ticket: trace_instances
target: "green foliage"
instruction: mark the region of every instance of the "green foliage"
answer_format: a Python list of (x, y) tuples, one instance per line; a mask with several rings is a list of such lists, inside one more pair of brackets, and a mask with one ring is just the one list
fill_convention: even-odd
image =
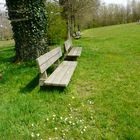
[(139, 68), (140, 60), (140, 43), (139, 39), (140, 33), (140, 29), (139, 25), (133, 24), (129, 24), (125, 25), (121, 25), (94, 29), (84, 31), (82, 39), (74, 41), (74, 45), (79, 45), (83, 46), (82, 56), (78, 60), (78, 65), (69, 85), (66, 89), (63, 90), (55, 88), (47, 88), (43, 90), (38, 87), (38, 67), (32, 63), (25, 63), (11, 64), (10, 60), (14, 53), (13, 48), (10, 47), (6, 48), (4, 47), (0, 48), (0, 73), (2, 73), (2, 79), (0, 79), (0, 139), (3, 140), (33, 140), (41, 139), (46, 140), (50, 139), (57, 140), (65, 139), (67, 140), (71, 139), (80, 140), (91, 140), (95, 139), (100, 140), (139, 140), (140, 136), (140, 85), (140, 66)]
[(66, 30), (65, 21), (63, 20), (59, 17), (55, 19), (55, 23), (53, 25), (52, 23), (50, 27), (49, 25), (48, 32), (48, 44), (51, 44), (49, 45), (54, 44), (60, 44), (61, 41), (65, 39), (66, 35)]
[(132, 0), (134, 1), (130, 0), (132, 1), (127, 1), (127, 5), (125, 6), (122, 4), (111, 4), (107, 5), (104, 3), (99, 6), (99, 9), (98, 7), (95, 13), (94, 11), (93, 19), (95, 20), (91, 21), (91, 19), (88, 25), (88, 21), (87, 23), (89, 28), (93, 28), (95, 22), (95, 25), (100, 26), (106, 26), (110, 25), (123, 24), (128, 23), (135, 22), (139, 21), (140, 17), (140, 2), (138, 1)]
[(46, 51), (48, 50), (46, 34), (47, 30), (47, 17), (45, 13), (45, 5), (43, 0), (28, 0), (30, 1), (22, 0), (16, 0), (12, 1), (10, 0), (6, 0), (6, 1), (8, 8), (9, 15), (11, 22), (12, 28), (14, 33), (14, 37), (16, 50), (16, 55), (17, 59), (22, 60), (26, 60), (35, 59)]
[(66, 23), (64, 19), (62, 19), (61, 14), (61, 9), (58, 4), (59, 3), (53, 2), (47, 2), (46, 4), (46, 8), (48, 16), (48, 34), (47, 32), (48, 40), (48, 44), (51, 45), (55, 44), (59, 44), (61, 40), (63, 40), (66, 36)]

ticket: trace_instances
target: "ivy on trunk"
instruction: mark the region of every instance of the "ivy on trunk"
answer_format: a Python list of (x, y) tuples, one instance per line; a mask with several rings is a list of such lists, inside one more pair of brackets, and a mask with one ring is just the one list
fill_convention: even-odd
[(6, 2), (8, 9), (9, 17), (11, 21), (12, 28), (14, 35), (15, 45), (16, 55), (16, 59), (17, 61), (26, 60), (32, 60), (43, 54), (47, 51), (48, 51), (47, 39), (46, 35), (47, 29), (47, 19), (45, 7), (44, 0), (6, 0)]

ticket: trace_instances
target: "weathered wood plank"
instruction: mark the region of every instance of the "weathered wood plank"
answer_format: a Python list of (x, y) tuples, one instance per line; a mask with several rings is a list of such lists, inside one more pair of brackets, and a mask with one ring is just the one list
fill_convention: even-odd
[(58, 86), (66, 87), (68, 84), (71, 78), (71, 76), (72, 76), (75, 69), (77, 65), (77, 62), (69, 61), (64, 61), (51, 75), (45, 82), (45, 85)]
[(67, 56), (72, 56), (75, 57), (73, 56), (77, 57), (81, 55), (82, 49), (81, 47), (73, 47), (69, 53), (68, 52)]
[(69, 55), (73, 55), (75, 51), (75, 48), (72, 48), (68, 54)]
[(72, 57), (79, 57), (81, 55), (82, 49), (81, 47), (72, 47), (73, 45), (72, 44), (72, 40), (70, 39), (66, 41), (65, 41), (64, 45), (66, 53), (69, 53), (65, 56)]
[(78, 52), (78, 48), (76, 47), (75, 46), (75, 50), (73, 54), (74, 55), (76, 56)]
[(42, 72), (46, 71), (47, 67), (48, 68), (62, 56), (61, 48), (59, 47), (55, 49), (54, 49), (51, 51), (43, 55), (42, 55), (38, 58), (36, 60), (38, 64), (40, 71), (40, 73), (44, 73)]
[(66, 64), (65, 60), (64, 62), (62, 62), (59, 66), (53, 73), (54, 74), (50, 74), (52, 75), (48, 77), (47, 82), (49, 83), (53, 83), (51, 82), (55, 81), (56, 77), (58, 77), (62, 74), (60, 73), (63, 73), (63, 69), (66, 65)]
[(60, 84), (66, 86), (67, 86), (71, 78), (71, 76), (72, 76), (77, 65), (77, 63), (71, 63), (69, 68), (67, 72), (65, 74), (61, 80)]
[(77, 47), (77, 55), (80, 56), (82, 51), (82, 47)]
[(70, 64), (66, 64), (68, 65), (64, 65), (62, 68), (62, 72), (59, 72), (59, 76), (56, 76), (54, 80), (55, 81), (51, 81), (53, 82), (57, 84), (57, 83), (60, 84), (61, 79), (62, 79), (67, 71), (68, 71), (69, 67)]

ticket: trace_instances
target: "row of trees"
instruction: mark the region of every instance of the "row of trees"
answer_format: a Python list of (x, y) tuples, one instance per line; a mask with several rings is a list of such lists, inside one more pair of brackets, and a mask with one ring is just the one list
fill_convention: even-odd
[(119, 4), (111, 4), (107, 5), (103, 3), (104, 4), (100, 4), (99, 8), (97, 10), (93, 15), (93, 17), (92, 21), (91, 21), (87, 24), (87, 28), (92, 27), (100, 26), (104, 26), (118, 24), (133, 22), (135, 22), (139, 20), (140, 18), (140, 1), (132, 0), (133, 1), (128, 1), (126, 6)]
[(8, 21), (7, 13), (5, 11), (1, 11), (0, 9), (0, 40), (7, 40), (12, 38), (12, 32), (9, 20)]
[(14, 35), (16, 52), (16, 60), (27, 60), (34, 59), (38, 57), (42, 54), (49, 50), (47, 46), (59, 42), (63, 38), (68, 38), (74, 34), (78, 31), (85, 28), (89, 28), (97, 26), (106, 26), (108, 25), (124, 23), (136, 21), (140, 18), (140, 3), (134, 0), (128, 3), (126, 7), (122, 5), (113, 4), (107, 5), (100, 3), (100, 0), (27, 0), (20, 0), (22, 1), (16, 0), (12, 1), (10, 0), (6, 0), (7, 5), (13, 31)]
[(63, 8), (62, 16), (66, 19), (67, 23), (67, 29), (69, 38), (71, 34), (72, 36), (76, 31), (80, 31), (81, 27), (81, 26), (83, 23), (83, 21), (88, 23), (87, 14), (89, 19), (91, 18), (92, 14), (89, 13), (93, 13), (97, 10), (96, 9), (99, 5), (99, 0), (59, 0), (59, 3)]
[[(90, 21), (91, 18), (92, 20), (92, 14), (89, 14), (90, 13), (94, 13), (95, 9), (98, 7), (99, 3), (99, 1), (97, 0), (62, 0), (56, 1), (58, 0), (50, 1), (48, 0), (46, 3), (46, 8), (48, 15), (48, 42), (50, 45), (57, 42), (57, 43), (63, 38), (68, 38), (71, 36), (77, 35), (75, 34), (79, 31), (80, 31), (84, 24)], [(87, 16), (87, 14), (88, 15), (88, 19)]]

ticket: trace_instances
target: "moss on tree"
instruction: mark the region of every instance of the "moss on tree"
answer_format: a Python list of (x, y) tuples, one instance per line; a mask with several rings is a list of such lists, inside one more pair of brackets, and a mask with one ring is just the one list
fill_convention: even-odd
[(12, 1), (10, 0), (6, 0), (6, 2), (8, 9), (9, 17), (11, 21), (12, 28), (13, 30), (15, 43), (16, 53), (16, 60), (31, 60), (36, 58), (47, 51), (48, 51), (46, 32), (47, 32), (47, 19), (44, 1), (42, 0), (16, 0)]

